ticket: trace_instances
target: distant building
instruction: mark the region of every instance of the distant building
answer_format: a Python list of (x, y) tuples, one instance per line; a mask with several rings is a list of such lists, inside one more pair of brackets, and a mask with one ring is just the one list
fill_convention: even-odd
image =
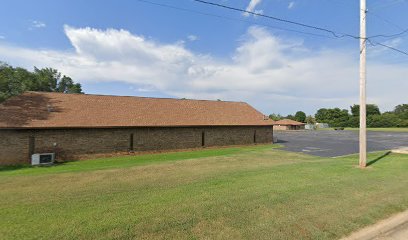
[(330, 127), (328, 123), (316, 123), (316, 128), (329, 128)]
[(274, 122), (274, 130), (298, 130), (305, 129), (305, 123), (298, 122), (290, 119), (282, 119), (284, 120), (279, 120)]
[(316, 130), (316, 125), (314, 124), (306, 124), (305, 127), (306, 130)]
[(240, 102), (196, 100), (160, 98), (132, 97), (34, 92), (27, 92), (11, 98), (0, 105), (0, 165), (28, 163), (33, 153), (55, 153), (56, 159), (65, 160), (71, 160), (83, 155), (112, 153), (117, 152), (196, 148), (212, 146), (239, 145), (261, 143), (273, 143), (273, 121), (267, 118), (261, 113), (246, 103)]

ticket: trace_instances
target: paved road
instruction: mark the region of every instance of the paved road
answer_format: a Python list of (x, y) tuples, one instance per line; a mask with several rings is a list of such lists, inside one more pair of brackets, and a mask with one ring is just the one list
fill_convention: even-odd
[[(351, 154), (358, 153), (358, 131), (275, 131), (274, 134), (278, 139), (278, 143), (284, 145), (286, 150), (296, 152), (301, 152), (314, 155), (326, 157), (333, 157)], [(367, 132), (367, 147), (369, 152), (374, 151), (388, 150), (404, 146), (408, 146), (408, 132)]]

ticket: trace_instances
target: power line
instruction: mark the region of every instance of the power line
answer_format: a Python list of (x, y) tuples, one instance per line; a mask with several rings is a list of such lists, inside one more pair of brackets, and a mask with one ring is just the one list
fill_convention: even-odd
[(400, 53), (408, 56), (408, 52), (401, 50), (391, 46), (389, 46), (383, 43), (375, 42), (369, 39), (366, 40), (373, 46), (377, 46), (378, 45), (389, 49)]
[(407, 29), (403, 31), (395, 34), (388, 35), (380, 34), (368, 37), (371, 38), (376, 38), (380, 37), (387, 38), (395, 38), (403, 35), (408, 32), (408, 29)]
[(378, 3), (371, 6), (374, 10), (382, 8), (383, 9), (393, 6), (400, 3), (404, 2), (405, 1), (398, 0), (394, 0), (390, 2), (385, 4), (377, 2)]
[[(328, 29), (310, 25), (297, 22), (280, 18), (267, 15), (246, 10), (228, 6), (221, 4), (206, 1), (202, 0), (194, 0), (194, 1), (223, 8), (250, 14), (271, 19), (304, 27), (327, 32), (332, 34), (333, 36), (337, 38), (346, 37), (350, 37), (356, 39), (361, 39), (361, 37), (355, 36), (348, 34), (342, 34), (340, 35), (334, 31)], [(371, 38), (382, 37), (393, 37), (401, 35), (407, 32), (408, 32), (408, 29), (396, 34), (390, 35), (384, 35), (382, 34), (376, 35), (369, 37), (365, 37), (365, 40), (369, 42), (370, 44), (374, 46), (379, 45), (400, 53), (406, 55), (408, 55), (408, 53), (402, 50), (387, 45), (383, 43), (375, 42), (372, 41)]]
[(401, 32), (394, 34), (387, 35), (383, 34), (380, 34), (369, 37), (371, 38), (375, 38), (379, 37), (388, 38), (395, 38), (403, 35), (408, 32), (408, 29), (404, 29), (396, 24), (384, 18), (377, 14), (370, 11), (366, 11), (371, 15), (372, 15), (393, 26), (399, 29)]
[(279, 27), (268, 24), (261, 23), (242, 19), (233, 18), (215, 14), (207, 13), (190, 9), (178, 7), (170, 5), (155, 2), (144, 0), (137, 0), (137, 1), (149, 4), (171, 9), (188, 12), (207, 16), (219, 18), (231, 21), (236, 21), (248, 23), (256, 25), (264, 26), (270, 28), (276, 29), (284, 31), (294, 32), (302, 34), (309, 35), (317, 37), (327, 38), (331, 39), (335, 39), (336, 38), (330, 36), (319, 34), (313, 33), (297, 30)]
[(375, 17), (376, 17), (381, 20), (389, 24), (390, 25), (394, 26), (394, 27), (399, 29), (400, 30), (404, 30), (403, 28), (387, 19), (383, 17), (378, 14), (375, 13), (371, 11), (367, 11), (367, 13)]
[(205, 4), (219, 7), (244, 13), (250, 14), (256, 16), (272, 19), (273, 20), (287, 23), (304, 27), (312, 29), (326, 32), (332, 34), (335, 38), (350, 37), (356, 39), (360, 39), (360, 37), (349, 34), (338, 33), (332, 30), (316, 26), (306, 24), (285, 19), (267, 15), (250, 11), (221, 4), (206, 1), (202, 0), (192, 0), (194, 1)]
[[(332, 37), (325, 35), (318, 34), (279, 27), (261, 23), (258, 23), (241, 19), (231, 18), (219, 15), (207, 13), (189, 9), (174, 6), (150, 1), (146, 0), (137, 0), (137, 1), (159, 6), (198, 14), (220, 18), (235, 21), (237, 21), (260, 25), (285, 31), (288, 31), (315, 36), (335, 39), (336, 38), (350, 37), (354, 39), (360, 39), (360, 37), (347, 34), (340, 34), (334, 31), (324, 28), (314, 26), (293, 21), (279, 18), (262, 14), (241, 9), (227, 6), (220, 4), (205, 1), (201, 0), (194, 0), (194, 1), (202, 3), (242, 12), (283, 22), (301, 26), (330, 33), (334, 36)], [(386, 45), (387, 44), (372, 41), (371, 38), (382, 37), (392, 37), (401, 35), (408, 32), (408, 29), (396, 34), (390, 35), (386, 35), (380, 34), (365, 38), (373, 47), (379, 45), (400, 53), (408, 56), (408, 52)]]

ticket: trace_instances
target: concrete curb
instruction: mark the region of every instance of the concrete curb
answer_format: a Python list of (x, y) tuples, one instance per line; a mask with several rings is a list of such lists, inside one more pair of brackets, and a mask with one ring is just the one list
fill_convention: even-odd
[[(408, 210), (397, 214), (387, 219), (382, 220), (374, 225), (369, 226), (351, 234), (347, 237), (341, 239), (344, 240), (363, 240), (384, 239), (408, 239), (408, 236), (402, 236), (397, 232), (402, 231), (407, 231), (406, 229), (408, 222)], [(397, 238), (387, 237), (390, 235), (394, 235), (398, 236)]]
[(408, 147), (404, 147), (397, 149), (393, 149), (392, 152), (395, 153), (404, 154), (408, 154)]

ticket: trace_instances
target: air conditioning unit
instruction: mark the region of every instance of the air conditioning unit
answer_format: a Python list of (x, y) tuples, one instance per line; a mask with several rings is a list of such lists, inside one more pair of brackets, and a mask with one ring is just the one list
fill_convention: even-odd
[(33, 154), (31, 158), (31, 165), (45, 165), (52, 164), (54, 161), (55, 157), (55, 153), (42, 153), (40, 154)]

